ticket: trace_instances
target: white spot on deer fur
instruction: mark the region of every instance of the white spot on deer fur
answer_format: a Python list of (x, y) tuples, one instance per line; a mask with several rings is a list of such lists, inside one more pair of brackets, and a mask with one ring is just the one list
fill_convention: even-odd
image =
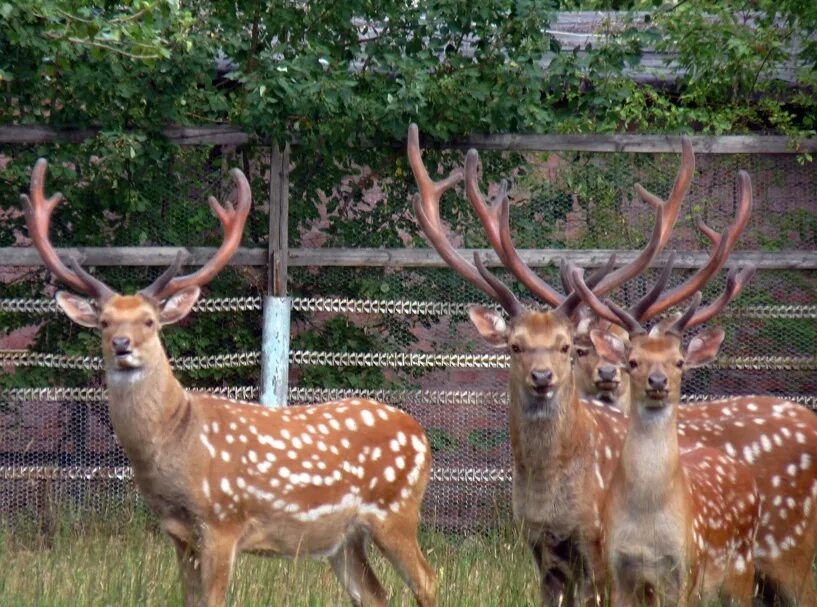
[(350, 418), (346, 418), (345, 422), (344, 422), (346, 427), (351, 431), (356, 431), (357, 429), (357, 424), (354, 419)]
[(326, 425), (325, 425), (321, 423), (321, 424), (318, 425), (318, 431), (322, 434), (327, 435), (329, 434), (329, 430)]
[[(341, 430), (341, 426), (339, 422), (335, 419), (333, 418), (329, 420), (329, 424), (332, 428), (333, 429), (337, 431)], [(347, 425), (348, 427), (348, 422)], [(350, 430), (352, 429), (351, 427)]]
[(746, 570), (746, 562), (742, 555), (738, 554), (736, 558), (733, 563), (735, 571), (739, 573), (744, 573)]
[(233, 436), (234, 435), (228, 434), (226, 436), (225, 434), (225, 439), (228, 444), (233, 444), (235, 440)]
[(340, 441), (341, 445), (346, 449), (349, 449), (351, 445), (350, 441), (347, 438), (343, 437)]
[(288, 468), (284, 466), (281, 466), (278, 471), (279, 476), (283, 478), (287, 478), (290, 476), (290, 472)]
[(791, 436), (791, 432), (787, 427), (783, 427), (781, 428), (781, 432), (786, 438), (790, 438)]
[(396, 479), (395, 471), (391, 466), (387, 466), (384, 470), (384, 476), (387, 481), (392, 482)]
[(806, 442), (806, 436), (801, 432), (799, 431), (795, 433), (795, 435), (796, 441), (801, 444), (805, 444)]
[(202, 491), (205, 497), (209, 502), (210, 499), (210, 490), (209, 483), (207, 479), (204, 479), (202, 483)]
[(209, 441), (206, 434), (200, 434), (200, 439), (202, 443), (207, 449), (209, 452), (211, 457), (215, 457), (216, 451), (213, 445)]
[(395, 460), (395, 464), (398, 469), (404, 469), (405, 467), (405, 461), (404, 457), (400, 456), (398, 456)]
[(374, 426), (375, 420), (373, 414), (368, 409), (363, 409), (360, 413), (361, 419), (366, 426)]
[(754, 403), (749, 403), (746, 405), (746, 409), (753, 412), (756, 412), (758, 409), (757, 405)]
[(729, 456), (733, 457), (737, 455), (737, 451), (731, 443), (727, 442), (728, 443), (725, 443), (724, 447), (726, 451)]
[(377, 408), (377, 414), (382, 420), (386, 420), (388, 419), (388, 415), (386, 411), (381, 408)]
[(753, 455), (751, 447), (748, 445), (743, 447), (743, 456), (746, 462), (750, 464), (754, 464), (754, 455)]
[(247, 455), (249, 459), (252, 463), (257, 463), (258, 459), (258, 455), (257, 454), (254, 450), (250, 450), (247, 454)]
[(289, 450), (287, 453), (288, 458), (294, 460), (298, 458), (298, 457), (297, 453), (293, 450)]
[(379, 477), (374, 476), (370, 481), (369, 485), (369, 489), (374, 489), (377, 483), (377, 478)]
[(224, 462), (229, 462), (231, 458), (230, 459), (230, 454), (226, 451), (222, 451), (221, 453), (221, 457)]
[(371, 456), (371, 460), (373, 461), (377, 461), (381, 456), (382, 451), (380, 447), (375, 447), (372, 452)]
[(800, 459), (800, 466), (802, 470), (808, 470), (811, 466), (811, 456), (806, 453), (802, 453)]
[(328, 449), (327, 448), (326, 444), (322, 441), (318, 441), (316, 445), (319, 451), (325, 451)]
[(219, 429), (219, 425), (218, 422), (214, 421), (211, 424), (211, 431), (214, 433), (218, 433)]
[(267, 473), (271, 467), (272, 463), (264, 461), (266, 462), (261, 462), (257, 464), (257, 469), (263, 474)]
[(232, 493), (232, 489), (230, 485), (229, 480), (226, 478), (222, 478), (220, 483), (220, 487), (225, 494), (231, 495)]
[(389, 444), (390, 444), (390, 449), (394, 452), (398, 452), (400, 451), (400, 447), (398, 442), (396, 439), (392, 439)]
[(283, 438), (289, 440), (291, 439), (291, 434), (289, 430), (285, 428), (283, 429), (282, 429), (280, 433)]
[(760, 436), (760, 442), (763, 450), (770, 453), (773, 447), (771, 441), (767, 435), (764, 434)]
[(236, 484), (239, 489), (242, 489), (246, 487), (246, 481), (240, 476), (236, 478)]
[(329, 447), (329, 451), (333, 454), (335, 455), (339, 455), (339, 451), (337, 447), (334, 445), (330, 445)]
[(426, 443), (419, 437), (415, 435), (412, 435), (411, 440), (412, 445), (415, 450), (419, 453), (425, 453), (427, 449)]
[(794, 464), (789, 464), (786, 468), (787, 473), (791, 476), (796, 476), (798, 471), (797, 466)]

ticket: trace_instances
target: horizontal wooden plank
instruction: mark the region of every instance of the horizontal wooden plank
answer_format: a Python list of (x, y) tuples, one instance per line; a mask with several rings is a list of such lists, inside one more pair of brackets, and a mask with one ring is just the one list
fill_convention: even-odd
[[(670, 135), (594, 134), (557, 135), (537, 134), (509, 134), (479, 135), (475, 134), (463, 141), (455, 143), (456, 147), (474, 147), (480, 149), (530, 151), (571, 151), (649, 153), (680, 153), (680, 136)], [(689, 136), (694, 150), (699, 153), (722, 154), (787, 154), (817, 151), (817, 137), (796, 142), (785, 136), (746, 136)]]
[[(680, 137), (673, 135), (591, 134), (560, 135), (556, 134), (501, 134), (485, 135), (475, 134), (464, 140), (438, 144), (439, 147), (466, 148), (471, 147), (488, 150), (617, 152), (640, 153), (680, 153)], [(690, 136), (694, 150), (699, 153), (724, 154), (789, 154), (805, 152), (817, 152), (817, 138), (807, 139), (796, 142), (785, 136), (764, 136), (744, 135), (740, 136)], [(78, 130), (56, 130), (46, 126), (30, 125), (0, 125), (0, 143), (12, 144), (77, 143), (95, 136), (98, 130), (93, 128)], [(240, 145), (249, 141), (251, 135), (230, 124), (205, 127), (169, 127), (163, 131), (170, 142), (180, 145)]]
[[(446, 266), (434, 250), (425, 248), (415, 249), (404, 248), (384, 249), (361, 248), (355, 249), (313, 248), (289, 249), (288, 266), (392, 267), (416, 267), (439, 268)], [(204, 264), (216, 250), (212, 247), (116, 247), (108, 248), (79, 247), (57, 249), (61, 257), (74, 256), (87, 266), (166, 266), (172, 263), (178, 251), (184, 251), (188, 257), (187, 265), (195, 266)], [(817, 251), (766, 252), (762, 251), (736, 251), (730, 257), (728, 266), (733, 267), (751, 263), (764, 270), (784, 269), (817, 270)], [(563, 258), (580, 266), (589, 268), (601, 266), (614, 251), (602, 249), (568, 250), (554, 249), (521, 249), (518, 253), (530, 267), (543, 267), (559, 263)], [(42, 263), (39, 254), (32, 248), (0, 247), (0, 266), (38, 266)], [(229, 264), (241, 266), (265, 266), (267, 262), (267, 250), (262, 248), (240, 248)], [(677, 252), (675, 267), (681, 269), (698, 268), (705, 262), (707, 254), (703, 252)], [(479, 252), (488, 265), (494, 267), (500, 266), (498, 258), (491, 249), (463, 249), (459, 252), (467, 259), (472, 259), (474, 251)], [(616, 251), (617, 266), (631, 261), (640, 251)], [(666, 252), (657, 258), (653, 266), (663, 266), (668, 256)]]
[[(99, 128), (92, 128), (72, 130), (57, 130), (50, 127), (37, 125), (6, 125), (0, 127), (0, 143), (11, 144), (78, 143), (96, 136)], [(178, 145), (239, 145), (245, 143), (249, 140), (249, 135), (237, 127), (229, 125), (217, 125), (202, 127), (167, 127), (163, 132), (169, 141)]]

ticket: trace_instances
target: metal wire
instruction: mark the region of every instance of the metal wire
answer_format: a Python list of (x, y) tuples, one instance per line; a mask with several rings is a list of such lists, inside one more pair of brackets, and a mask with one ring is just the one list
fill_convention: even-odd
[[(472, 304), (431, 301), (397, 300), (377, 300), (342, 298), (312, 298), (296, 297), (292, 299), (292, 309), (301, 312), (324, 312), (370, 314), (453, 316), (465, 315)], [(767, 319), (771, 318), (788, 319), (817, 318), (817, 305), (750, 305), (736, 307), (729, 312), (734, 317)], [(246, 311), (260, 311), (263, 307), (262, 297), (240, 297), (238, 298), (208, 298), (200, 300), (194, 307), (195, 312), (213, 313)], [(0, 312), (31, 314), (51, 314), (60, 312), (53, 299), (15, 299), (0, 299)]]

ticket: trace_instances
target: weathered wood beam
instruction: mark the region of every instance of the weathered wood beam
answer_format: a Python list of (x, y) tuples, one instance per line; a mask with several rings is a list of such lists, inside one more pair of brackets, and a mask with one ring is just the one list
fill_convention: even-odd
[[(306, 266), (443, 268), (447, 267), (434, 250), (401, 248), (385, 249), (364, 248), (350, 249), (320, 248), (298, 248), (288, 250), (287, 264), (291, 267)], [(212, 247), (114, 247), (108, 248), (78, 247), (57, 249), (61, 257), (72, 255), (87, 266), (163, 266), (171, 264), (180, 250), (188, 254), (188, 265), (195, 266), (204, 264), (216, 250)], [(735, 251), (730, 257), (727, 266), (732, 267), (753, 262), (760, 270), (817, 270), (817, 251), (791, 251), (775, 252), (753, 251)], [(600, 267), (614, 251), (603, 249), (570, 250), (556, 249), (521, 249), (518, 254), (532, 267), (543, 267), (558, 263), (563, 258), (582, 267)], [(0, 247), (0, 266), (42, 266), (39, 254), (32, 248)], [(268, 261), (268, 250), (264, 248), (240, 248), (231, 260), (229, 265), (246, 266), (265, 266)], [(708, 254), (704, 252), (678, 252), (674, 266), (679, 269), (692, 269), (700, 267), (706, 261)], [(501, 265), (491, 249), (461, 249), (461, 254), (470, 260), (474, 251), (478, 251), (489, 266), (497, 267)], [(631, 261), (639, 251), (616, 251), (616, 263), (620, 265)], [(652, 266), (663, 266), (667, 257), (666, 253), (657, 257)]]
[[(472, 147), (487, 150), (619, 152), (640, 153), (678, 153), (680, 149), (680, 137), (673, 135), (598, 134), (563, 135), (549, 134), (505, 134), (483, 135), (475, 134), (466, 139), (447, 143), (436, 143), (437, 147), (452, 148), (463, 148)], [(805, 152), (817, 152), (817, 138), (796, 141), (786, 136), (694, 136), (690, 136), (695, 152), (717, 154), (789, 154)], [(95, 136), (99, 129), (56, 130), (49, 127), (36, 125), (9, 125), (0, 127), (0, 143), (11, 144), (76, 143)], [(202, 127), (168, 127), (163, 132), (170, 142), (180, 145), (240, 145), (249, 141), (251, 135), (230, 124)], [(296, 138), (291, 145), (298, 145)]]
[[(7, 144), (19, 144), (78, 143), (96, 136), (100, 129), (93, 127), (85, 129), (67, 130), (57, 130), (50, 127), (38, 125), (6, 125), (0, 127), (0, 143)], [(169, 141), (178, 145), (240, 145), (249, 141), (249, 135), (238, 128), (230, 125), (217, 125), (205, 127), (169, 127), (163, 130), (163, 134)]]

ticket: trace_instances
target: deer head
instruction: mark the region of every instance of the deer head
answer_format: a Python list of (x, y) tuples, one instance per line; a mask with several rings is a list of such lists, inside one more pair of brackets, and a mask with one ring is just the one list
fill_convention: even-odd
[(121, 295), (81, 268), (76, 259), (69, 259), (70, 268), (63, 263), (50, 241), (49, 228), (52, 212), (63, 198), (60, 192), (46, 199), (43, 189), (48, 161), (39, 158), (32, 172), (30, 196), (22, 194), (21, 201), (30, 235), (45, 264), (57, 278), (86, 297), (82, 297), (66, 291), (56, 293), (57, 305), (75, 322), (85, 327), (101, 329), (103, 354), (110, 381), (131, 381), (144, 376), (144, 370), (164, 363), (166, 357), (159, 336), (160, 327), (180, 321), (188, 314), (199, 297), (200, 287), (210, 281), (226, 264), (239, 246), (242, 232), (251, 204), (250, 184), (238, 168), (231, 171), (236, 189), (236, 206), (228, 202), (223, 206), (212, 196), (208, 202), (224, 228), (224, 240), (214, 256), (199, 270), (186, 276), (177, 276), (183, 261), (181, 252), (172, 266), (147, 287), (132, 295)]

